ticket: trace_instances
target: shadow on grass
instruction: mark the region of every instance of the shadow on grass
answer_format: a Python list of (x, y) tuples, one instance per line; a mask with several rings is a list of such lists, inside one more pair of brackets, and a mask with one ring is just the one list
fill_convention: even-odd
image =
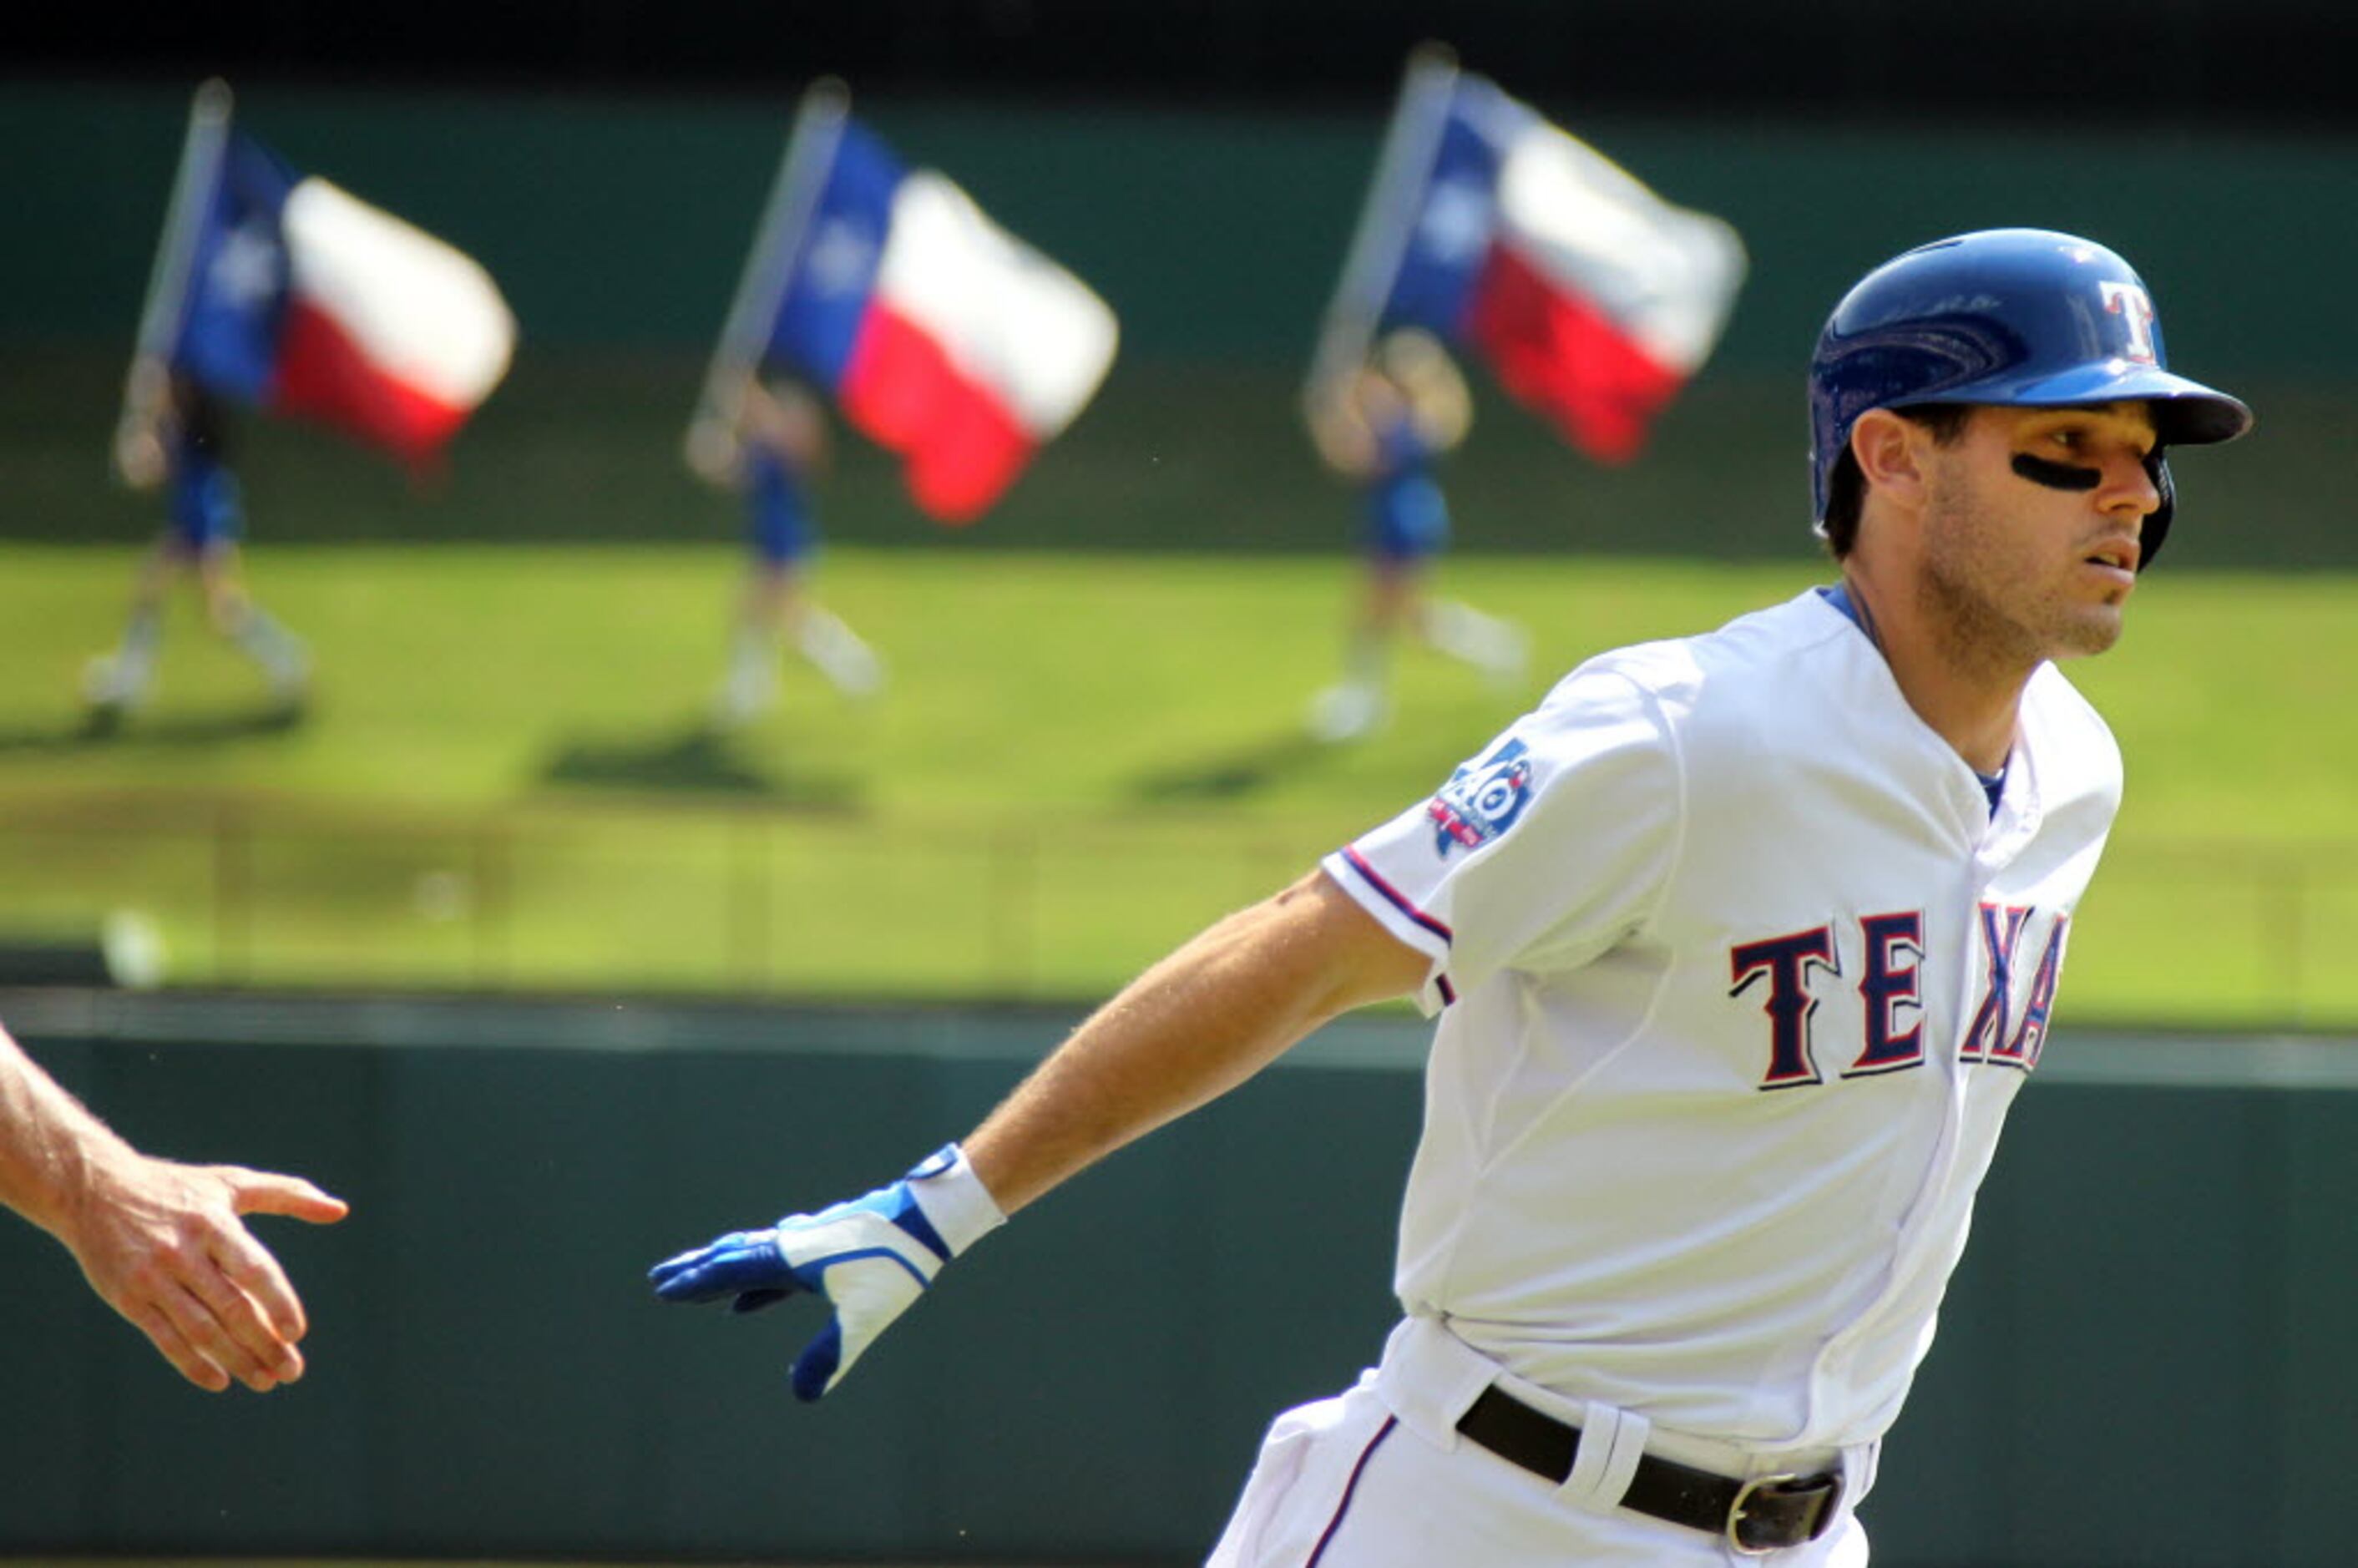
[(1241, 799), (1288, 780), (1303, 777), (1333, 762), (1339, 748), (1317, 741), (1297, 730), (1263, 739), (1237, 751), (1149, 773), (1135, 781), (1131, 794), (1141, 801), (1158, 804), (1217, 803)]
[(572, 741), (558, 746), (542, 771), (542, 783), (555, 786), (723, 795), (811, 811), (851, 812), (862, 805), (858, 782), (850, 775), (773, 770), (743, 756), (728, 733), (701, 723), (644, 740)]
[(155, 716), (126, 716), (113, 710), (92, 710), (62, 725), (0, 726), (0, 754), (67, 753), (114, 746), (136, 747), (201, 748), (297, 730), (312, 715), (306, 705), (270, 701), (258, 706)]

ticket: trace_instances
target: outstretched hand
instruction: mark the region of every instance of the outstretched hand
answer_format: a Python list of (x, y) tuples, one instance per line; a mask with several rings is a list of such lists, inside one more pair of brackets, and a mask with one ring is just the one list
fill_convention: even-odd
[(730, 1311), (741, 1314), (763, 1308), (808, 1289), (785, 1262), (776, 1228), (728, 1233), (701, 1247), (657, 1264), (649, 1271), (659, 1296), (665, 1301), (701, 1303), (732, 1296)]
[(792, 1372), (793, 1390), (799, 1400), (814, 1402), (834, 1388), (881, 1333), (922, 1295), (948, 1260), (1004, 1219), (954, 1144), (887, 1187), (812, 1215), (790, 1215), (768, 1229), (730, 1232), (657, 1264), (648, 1272), (657, 1296), (667, 1302), (696, 1303), (729, 1300), (735, 1314), (757, 1311), (798, 1293), (818, 1295), (834, 1308), (824, 1327), (798, 1356)]
[(308, 1328), (301, 1303), (276, 1259), (248, 1232), (240, 1216), (269, 1213), (321, 1224), (341, 1220), (349, 1206), (303, 1179), (229, 1165), (189, 1165), (128, 1152), (111, 1164), (59, 1234), (100, 1296), (143, 1332), (184, 1378), (208, 1390), (223, 1391), (233, 1379), (258, 1392), (300, 1379), (306, 1367), (297, 1345)]

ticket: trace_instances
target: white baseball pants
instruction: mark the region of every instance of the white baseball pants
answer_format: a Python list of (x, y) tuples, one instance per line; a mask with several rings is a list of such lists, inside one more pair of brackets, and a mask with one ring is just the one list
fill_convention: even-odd
[[(1476, 1355), (1436, 1325), (1413, 1320), (1394, 1336), (1384, 1364), (1345, 1393), (1286, 1411), (1271, 1425), (1235, 1511), (1206, 1568), (1866, 1568), (1867, 1539), (1846, 1497), (1832, 1527), (1816, 1542), (1765, 1555), (1740, 1555), (1723, 1540), (1615, 1506), (1636, 1454), (1614, 1454), (1618, 1444), (1586, 1441), (1607, 1425), (1589, 1420), (1574, 1475), (1560, 1487), (1457, 1435), (1454, 1421), (1488, 1379), (1481, 1379), (1458, 1400), (1464, 1356)], [(1648, 1444), (1655, 1453), (1734, 1476), (1813, 1469), (1844, 1459), (1846, 1474), (1872, 1483), (1873, 1453), (1754, 1455), (1698, 1440), (1652, 1433)], [(1453, 1347), (1436, 1358), (1428, 1331)]]

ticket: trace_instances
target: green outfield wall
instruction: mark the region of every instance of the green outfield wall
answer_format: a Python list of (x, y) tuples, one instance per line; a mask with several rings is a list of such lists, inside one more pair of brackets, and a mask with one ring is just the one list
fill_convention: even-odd
[[(1747, 239), (1753, 269), (1723, 347), (1633, 468), (1599, 470), (1486, 391), (1475, 437), (1450, 470), (1459, 549), (1768, 555), (1808, 548), (1801, 367), (1828, 305), (1859, 271), (1910, 243), (1969, 227), (2029, 222), (2096, 234), (2135, 258), (2161, 298), (2175, 362), (2246, 394), (2263, 416), (2251, 441), (2180, 464), (2185, 518), (2173, 557), (2197, 566), (2358, 565), (2358, 535), (2342, 518), (2358, 459), (2358, 316), (2342, 308), (2344, 258), (2358, 252), (2358, 144), (2346, 139), (1979, 124), (1592, 118), (1548, 106), (1671, 197), (1730, 217)], [(421, 489), (317, 431), (256, 427), (245, 464), (256, 538), (630, 538), (735, 530), (680, 470), (677, 437), (792, 114), (786, 99), (527, 96), (257, 85), (243, 89), (240, 121), (295, 161), (446, 236), (485, 261), (517, 309), (524, 338), (514, 372), (453, 449), (452, 471)], [(1353, 538), (1347, 502), (1317, 470), (1297, 427), (1293, 395), (1372, 164), (1380, 114), (1207, 112), (880, 99), (859, 105), (913, 160), (947, 168), (999, 218), (1090, 279), (1120, 314), (1124, 347), (1101, 395), (966, 546), (1345, 550)], [(103, 451), (187, 106), (180, 86), (0, 81), (0, 466), (12, 495), (0, 537), (136, 538), (153, 526), (146, 506), (104, 485)], [(822, 504), (832, 536), (936, 545), (874, 454), (851, 449)]]
[[(1384, 1016), (1336, 1024), (1243, 1090), (1054, 1195), (965, 1260), (826, 1405), (796, 1406), (784, 1382), (808, 1315), (744, 1321), (653, 1303), (640, 1279), (650, 1260), (715, 1230), (871, 1186), (974, 1120), (1072, 1021), (1061, 1013), (817, 1012), (676, 1006), (14, 992), (0, 1010), (38, 1056), (135, 1141), (160, 1152), (307, 1172), (355, 1205), (336, 1230), (257, 1221), (304, 1291), (315, 1322), (307, 1381), (266, 1399), (193, 1391), (94, 1301), (59, 1249), (11, 1218), (0, 1237), (0, 1552), (1183, 1564), (1209, 1546), (1271, 1413), (1347, 1381), (1386, 1331), (1391, 1219), (1418, 1122), (1421, 1025)], [(1879, 1563), (1911, 1568), (2300, 1568), (2348, 1562), (2341, 1462), (2358, 1442), (2358, 1289), (2348, 1205), (2358, 1173), (2358, 1044), (2114, 1037), (2063, 1033), (2017, 1109), (1934, 1351), (1866, 1509)]]

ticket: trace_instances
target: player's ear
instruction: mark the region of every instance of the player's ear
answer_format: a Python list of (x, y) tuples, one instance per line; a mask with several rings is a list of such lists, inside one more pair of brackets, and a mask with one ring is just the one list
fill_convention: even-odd
[(1865, 493), (1881, 492), (1910, 511), (1921, 506), (1928, 483), (1923, 461), (1931, 443), (1924, 427), (1887, 409), (1871, 409), (1859, 416), (1850, 433), (1850, 453), (1858, 467)]

